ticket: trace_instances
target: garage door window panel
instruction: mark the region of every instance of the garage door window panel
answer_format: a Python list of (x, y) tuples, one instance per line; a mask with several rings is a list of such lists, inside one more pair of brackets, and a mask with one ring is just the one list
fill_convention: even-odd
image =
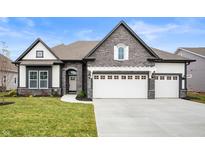
[(107, 79), (112, 79), (112, 77), (113, 76), (109, 75), (108, 74)]
[(146, 79), (146, 76), (142, 75), (144, 76), (141, 76), (141, 79), (144, 80)]
[(135, 79), (138, 80), (140, 79), (140, 76), (136, 75), (138, 76), (135, 76)]
[(177, 80), (178, 79), (177, 76), (173, 76), (173, 80)]
[(101, 74), (100, 79), (104, 80), (106, 78), (104, 77), (106, 76), (102, 75)]
[(119, 76), (116, 75), (115, 74), (114, 79), (119, 79)]
[(160, 76), (160, 80), (165, 80), (165, 77), (164, 76)]
[(167, 76), (167, 80), (171, 80), (171, 76)]
[(96, 75), (95, 74), (94, 79), (99, 79), (99, 76)]
[(121, 77), (122, 80), (126, 80), (126, 76), (124, 75), (122, 76)]

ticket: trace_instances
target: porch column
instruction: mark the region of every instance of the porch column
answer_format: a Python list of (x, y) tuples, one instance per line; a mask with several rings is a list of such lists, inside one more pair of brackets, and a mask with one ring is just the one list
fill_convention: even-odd
[(66, 93), (66, 72), (63, 68), (62, 73), (62, 94), (65, 95)]
[(148, 85), (148, 99), (155, 99), (155, 79), (152, 73), (153, 72), (149, 72)]

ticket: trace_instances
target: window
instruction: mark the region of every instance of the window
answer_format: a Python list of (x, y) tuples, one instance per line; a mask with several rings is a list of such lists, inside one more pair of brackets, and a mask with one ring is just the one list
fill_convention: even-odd
[(114, 47), (114, 60), (120, 60), (118, 61), (128, 60), (129, 58), (129, 47), (122, 43), (120, 43), (115, 46)]
[(132, 76), (128, 76), (128, 79), (132, 79)]
[(140, 76), (135, 76), (135, 79), (139, 80), (140, 78)]
[(171, 76), (167, 76), (167, 80), (171, 80)]
[(141, 79), (144, 79), (142, 80), (146, 79), (146, 76), (141, 76)]
[(173, 76), (173, 80), (177, 80), (177, 76)]
[(36, 58), (43, 58), (43, 51), (41, 50), (37, 50), (36, 53)]
[(14, 84), (16, 84), (17, 80), (16, 81), (16, 76), (14, 79)]
[(7, 80), (5, 75), (4, 77), (3, 75), (3, 83), (6, 83), (6, 79)]
[(124, 48), (123, 47), (119, 47), (118, 50), (118, 58), (119, 60), (123, 60), (124, 58)]
[(29, 71), (29, 88), (32, 89), (37, 89), (38, 87), (38, 71)]
[(71, 76), (70, 79), (71, 80), (76, 80), (76, 77), (75, 76)]
[(105, 79), (105, 77), (106, 76), (102, 75), (101, 74), (100, 79)]
[(164, 80), (164, 76), (160, 76), (160, 80)]
[(116, 75), (115, 74), (114, 79), (119, 79), (119, 76)]
[(39, 88), (42, 89), (47, 89), (48, 87), (48, 71), (39, 71)]
[(121, 79), (126, 79), (126, 76), (121, 76)]
[(110, 75), (106, 78), (111, 79), (112, 79), (112, 76)]
[(94, 79), (99, 79), (99, 76), (96, 75), (95, 74)]

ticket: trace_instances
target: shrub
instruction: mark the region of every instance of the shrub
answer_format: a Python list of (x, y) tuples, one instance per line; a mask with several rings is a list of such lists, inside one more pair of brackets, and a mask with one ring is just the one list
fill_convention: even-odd
[(7, 97), (16, 97), (17, 95), (17, 91), (16, 90), (12, 90), (10, 91), (3, 96)]
[(76, 99), (81, 99), (86, 97), (86, 95), (85, 91), (81, 90), (83, 91), (81, 91), (77, 94)]

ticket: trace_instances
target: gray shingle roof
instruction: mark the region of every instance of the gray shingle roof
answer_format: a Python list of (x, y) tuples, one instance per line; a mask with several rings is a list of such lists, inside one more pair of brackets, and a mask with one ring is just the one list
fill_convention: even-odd
[(56, 46), (52, 48), (51, 48), (54, 53), (62, 60), (82, 60), (96, 45), (100, 42), (98, 41), (79, 41), (72, 43), (68, 45), (61, 44), (61, 45)]
[(6, 71), (17, 72), (17, 68), (12, 62), (9, 58), (1, 54), (0, 55), (0, 63), (1, 67), (0, 65), (0, 71)]
[(192, 48), (185, 47), (181, 48), (195, 53), (200, 55), (205, 56), (205, 47), (194, 47)]
[[(68, 45), (61, 44), (52, 48), (51, 48), (54, 53), (62, 60), (82, 60), (96, 45), (100, 42), (98, 41), (79, 41), (72, 43)], [(151, 48), (161, 59), (166, 60), (188, 60), (188, 59), (178, 55), (168, 52), (159, 49), (153, 48)]]
[(183, 57), (169, 52), (154, 48), (151, 49), (162, 59), (165, 60), (190, 60), (188, 59)]

